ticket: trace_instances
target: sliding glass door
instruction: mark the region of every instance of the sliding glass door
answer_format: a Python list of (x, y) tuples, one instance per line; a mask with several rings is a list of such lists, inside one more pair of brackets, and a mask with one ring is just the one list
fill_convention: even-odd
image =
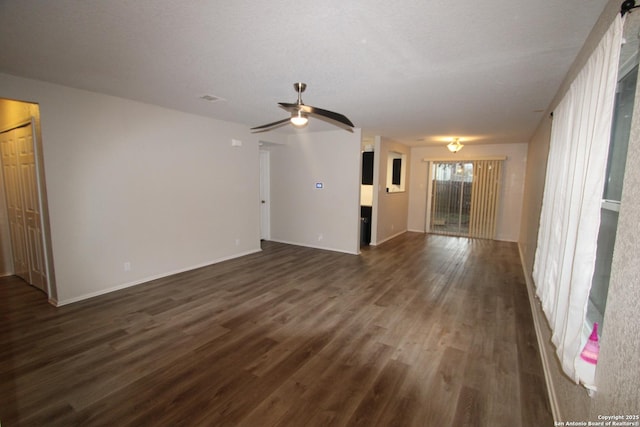
[(473, 164), (469, 162), (445, 162), (441, 163), (434, 163), (432, 175), (432, 195), (430, 229), (433, 233), (465, 236), (469, 234), (469, 223), (471, 200), (471, 193), (473, 173)]
[(440, 162), (432, 163), (431, 202), (429, 220), (429, 232), (440, 234), (491, 239), (495, 237), (495, 227), (501, 175), (502, 160), (484, 160), (480, 161)]

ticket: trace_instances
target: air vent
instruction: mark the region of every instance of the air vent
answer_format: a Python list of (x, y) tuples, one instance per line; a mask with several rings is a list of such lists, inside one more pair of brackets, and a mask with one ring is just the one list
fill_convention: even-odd
[(211, 95), (203, 95), (199, 97), (201, 98), (199, 99), (214, 103), (212, 102), (224, 101), (224, 99), (223, 98)]

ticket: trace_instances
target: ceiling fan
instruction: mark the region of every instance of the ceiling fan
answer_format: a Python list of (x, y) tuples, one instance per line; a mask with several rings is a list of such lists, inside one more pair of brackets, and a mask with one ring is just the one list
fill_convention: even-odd
[(298, 95), (297, 103), (278, 103), (280, 107), (291, 113), (290, 117), (285, 119), (252, 128), (251, 130), (257, 132), (267, 131), (271, 129), (289, 122), (296, 127), (301, 128), (307, 125), (309, 116), (315, 116), (319, 118), (333, 123), (341, 127), (346, 126), (346, 130), (350, 130), (354, 125), (347, 117), (339, 113), (326, 110), (303, 104), (301, 94), (306, 90), (306, 84), (298, 82), (293, 85)]

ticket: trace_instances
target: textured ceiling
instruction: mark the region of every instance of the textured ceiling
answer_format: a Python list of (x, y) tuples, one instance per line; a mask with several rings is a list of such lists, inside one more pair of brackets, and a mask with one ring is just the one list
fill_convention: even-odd
[[(373, 0), (272, 1), (123, 0), (0, 0), (0, 71), (146, 102), (210, 117), (254, 126), (288, 117), (276, 102), (295, 102), (294, 81), (308, 83), (303, 99), (306, 104), (343, 113), (368, 136), (380, 135), (413, 145), (455, 136), (481, 143), (528, 141), (607, 0), (485, 1), (406, 0), (393, 2)], [(315, 121), (303, 132), (330, 128), (326, 123)], [(199, 99), (206, 94), (225, 99), (214, 103)], [(290, 125), (277, 132), (291, 131)]]

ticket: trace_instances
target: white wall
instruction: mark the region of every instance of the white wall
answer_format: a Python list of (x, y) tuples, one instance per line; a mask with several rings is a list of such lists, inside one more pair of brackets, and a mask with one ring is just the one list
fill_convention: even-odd
[[(377, 245), (407, 231), (408, 205), (410, 191), (413, 185), (411, 177), (412, 162), (410, 148), (385, 137), (376, 139), (376, 153), (375, 162), (378, 167), (378, 175), (373, 174), (376, 181), (374, 200), (373, 225), (376, 229), (372, 231), (372, 243)], [(405, 191), (390, 193), (386, 191), (387, 182), (388, 156), (389, 152), (401, 153), (406, 155), (406, 163), (402, 166), (408, 168), (405, 172)]]
[[(285, 144), (267, 147), (271, 154), (271, 240), (355, 254), (359, 252), (360, 200), (360, 148), (361, 130), (355, 128), (353, 133), (342, 130), (295, 134), (288, 137)], [(316, 189), (315, 184), (320, 182), (324, 185), (324, 189)]]
[[(173, 273), (259, 250), (259, 167), (257, 138), (246, 126), (224, 122), (118, 98), (0, 74), (0, 93), (9, 98), (38, 102), (40, 106), (42, 138), (58, 301), (63, 304)], [(231, 147), (231, 138), (243, 141), (242, 147)], [(124, 262), (131, 262), (131, 271), (124, 271)]]
[(428, 163), (423, 160), (427, 158), (442, 160), (460, 160), (475, 159), (485, 157), (506, 156), (503, 171), (503, 177), (497, 221), (496, 234), (496, 240), (510, 241), (517, 242), (519, 237), (525, 174), (527, 158), (527, 143), (519, 144), (502, 144), (476, 145), (468, 144), (459, 152), (454, 154), (449, 152), (445, 146), (414, 147), (411, 152), (411, 187), (409, 203), (409, 230), (425, 232), (428, 176)]

